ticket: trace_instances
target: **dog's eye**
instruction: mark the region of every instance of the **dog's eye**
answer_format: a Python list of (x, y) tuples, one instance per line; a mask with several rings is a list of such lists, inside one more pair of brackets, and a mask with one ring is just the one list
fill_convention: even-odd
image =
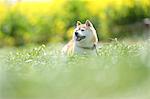
[(81, 29), (81, 31), (86, 31), (83, 29)]

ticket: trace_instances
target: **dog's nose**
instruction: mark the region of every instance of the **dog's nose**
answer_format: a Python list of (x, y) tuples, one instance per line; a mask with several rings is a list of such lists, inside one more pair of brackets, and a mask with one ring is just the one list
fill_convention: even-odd
[(75, 32), (75, 36), (78, 36), (78, 32)]

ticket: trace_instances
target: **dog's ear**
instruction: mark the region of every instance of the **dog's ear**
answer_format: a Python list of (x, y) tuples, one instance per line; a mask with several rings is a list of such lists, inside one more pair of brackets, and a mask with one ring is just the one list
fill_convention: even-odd
[(76, 26), (78, 26), (82, 24), (80, 21), (77, 21)]
[(85, 26), (92, 27), (93, 27), (92, 23), (88, 20), (86, 20), (85, 24), (87, 25)]

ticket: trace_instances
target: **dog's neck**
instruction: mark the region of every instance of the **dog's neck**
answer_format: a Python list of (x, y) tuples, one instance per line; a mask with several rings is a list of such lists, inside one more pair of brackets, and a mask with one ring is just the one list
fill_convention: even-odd
[(84, 47), (78, 46), (78, 47), (83, 49), (92, 50), (96, 49), (96, 44), (94, 44), (90, 47)]
[(93, 45), (88, 47), (74, 46), (74, 53), (79, 54), (84, 54), (87, 55), (85, 54), (90, 55), (97, 55), (97, 51), (96, 46), (94, 43)]
[(86, 49), (93, 50), (95, 45), (95, 44), (90, 42), (84, 43), (79, 43), (75, 42), (75, 46), (82, 49)]

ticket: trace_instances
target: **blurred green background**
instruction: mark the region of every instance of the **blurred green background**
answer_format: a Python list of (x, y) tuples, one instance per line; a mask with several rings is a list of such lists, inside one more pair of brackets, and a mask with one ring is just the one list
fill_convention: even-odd
[[(150, 99), (150, 38), (150, 0), (0, 0), (0, 99)], [(60, 51), (64, 43), (70, 40), (77, 20), (83, 23), (88, 19), (91, 21), (96, 29), (100, 40), (100, 46), (102, 47), (97, 49), (99, 56), (93, 57), (75, 55), (71, 57), (66, 57), (61, 55)]]
[(20, 46), (28, 44), (44, 44), (58, 42), (65, 42), (69, 40), (72, 36), (72, 34), (76, 21), (79, 20), (84, 23), (86, 19), (91, 20), (95, 27), (97, 31), (100, 41), (107, 41), (114, 38), (122, 39), (131, 38), (142, 38), (147, 39), (150, 33), (150, 1), (148, 0), (0, 0), (0, 47), (5, 46)]

